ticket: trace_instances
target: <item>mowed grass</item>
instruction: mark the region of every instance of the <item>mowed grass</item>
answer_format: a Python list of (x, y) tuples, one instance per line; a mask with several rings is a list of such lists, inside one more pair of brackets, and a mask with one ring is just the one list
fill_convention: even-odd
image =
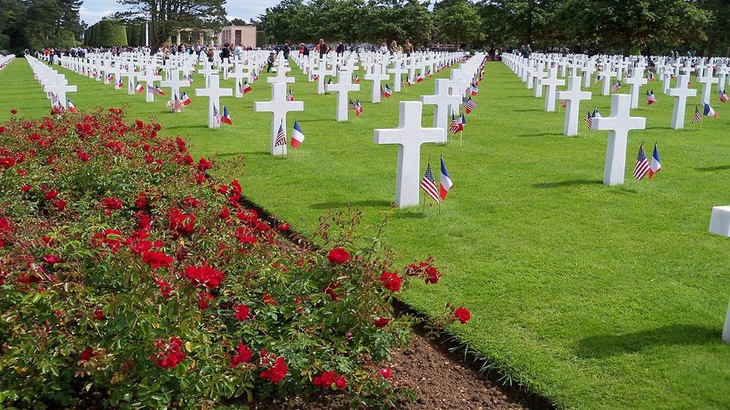
[[(166, 111), (163, 98), (147, 105), (143, 95), (132, 96), (76, 74), (67, 74), (71, 83), (79, 85), (79, 92), (69, 95), (79, 109), (126, 105), (130, 116), (143, 119), (154, 117), (163, 124), (163, 135), (181, 135), (189, 141), (195, 155), (218, 158), (222, 168), (216, 171), (223, 178), (240, 178), (246, 195), (306, 235), (314, 232), (324, 211), (354, 206), (363, 212), (365, 240), (384, 218), (388, 221), (381, 241), (395, 252), (399, 265), (433, 254), (444, 276), (439, 286), (414, 283), (401, 297), (418, 310), (437, 316), (448, 302), (470, 308), (473, 318), (466, 326), (456, 325), (449, 329), (514, 378), (564, 408), (589, 409), (730, 408), (730, 347), (719, 339), (730, 295), (730, 240), (708, 232), (711, 207), (729, 204), (730, 166), (730, 109), (712, 100), (721, 118), (705, 118), (701, 127), (689, 124), (697, 97), (689, 100), (685, 130), (669, 129), (673, 100), (661, 93), (661, 83), (655, 81), (642, 88), (641, 105), (631, 115), (647, 117), (647, 130), (630, 132), (625, 185), (612, 187), (602, 185), (607, 132), (587, 130), (581, 121), (579, 137), (562, 136), (564, 111), (544, 113), (544, 99), (539, 99), (502, 63), (488, 63), (474, 112), (469, 116), (461, 144), (455, 135), (447, 145), (423, 145), (421, 173), (429, 156), (438, 176), (438, 158), (443, 153), (455, 186), (441, 207), (393, 208), (397, 147), (374, 145), (372, 129), (398, 126), (398, 100), (417, 100), (421, 94), (433, 94), (433, 81), (427, 80), (375, 105), (370, 103), (370, 81), (362, 81), (360, 95), (365, 115), (345, 122), (335, 122), (335, 95), (316, 95), (316, 86), (295, 69), (297, 82), (290, 87), (297, 100), (305, 101), (305, 112), (289, 114), (289, 128), (297, 117), (306, 136), (303, 146), (283, 159), (269, 156), (270, 114), (253, 112), (253, 102), (270, 99), (269, 86), (263, 77), (243, 99), (224, 98), (235, 125), (207, 130), (207, 100), (189, 93), (194, 102), (180, 115)], [(12, 107), (21, 115), (35, 118), (47, 113), (49, 102), (21, 59), (0, 72), (0, 119), (6, 120)], [(663, 167), (652, 181), (635, 181), (630, 174), (641, 140), (649, 154), (658, 141)], [(582, 112), (597, 107), (605, 117), (610, 113), (610, 97), (602, 97), (596, 84), (591, 102), (582, 102)], [(652, 88), (660, 103), (646, 107), (643, 94)], [(226, 160), (245, 156), (245, 168), (231, 167)], [(423, 126), (432, 124), (432, 107), (425, 106)], [(202, 87), (202, 76), (197, 75), (195, 87)]]

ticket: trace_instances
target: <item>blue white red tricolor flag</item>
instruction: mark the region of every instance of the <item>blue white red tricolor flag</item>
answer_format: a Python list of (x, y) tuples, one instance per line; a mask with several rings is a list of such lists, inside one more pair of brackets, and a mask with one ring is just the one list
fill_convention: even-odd
[(453, 183), (448, 172), (442, 155), (440, 161), (441, 173), (440, 180), (440, 184), (439, 195), (442, 201), (445, 199), (449, 191), (453, 187)]
[(291, 138), (291, 145), (292, 147), (297, 148), (302, 145), (303, 141), (304, 141), (305, 137), (298, 122), (299, 121), (295, 121), (292, 132)]
[(706, 116), (712, 116), (716, 118), (720, 117), (719, 116), (719, 114), (707, 103), (705, 103), (704, 106), (703, 115)]
[(657, 143), (655, 143), (655, 145), (651, 161), (648, 179), (652, 179), (653, 175), (660, 171), (662, 167), (659, 156)]
[(223, 109), (223, 114), (221, 117), (220, 121), (227, 124), (232, 125), (232, 120), (226, 106), (224, 104)]

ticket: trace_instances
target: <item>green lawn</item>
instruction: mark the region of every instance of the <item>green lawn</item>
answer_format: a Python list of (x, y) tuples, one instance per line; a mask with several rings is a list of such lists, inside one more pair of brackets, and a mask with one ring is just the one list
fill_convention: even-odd
[[(131, 116), (144, 119), (154, 117), (163, 124), (163, 135), (181, 135), (190, 142), (195, 155), (219, 158), (221, 177), (241, 179), (245, 194), (307, 235), (313, 233), (326, 209), (344, 209), (349, 204), (363, 211), (364, 238), (373, 235), (375, 225), (388, 218), (382, 241), (403, 265), (432, 254), (445, 276), (437, 286), (414, 283), (401, 297), (419, 311), (438, 315), (447, 301), (470, 308), (473, 321), (449, 329), (520, 381), (564, 408), (594, 409), (599, 408), (730, 408), (730, 346), (721, 343), (720, 335), (730, 294), (730, 240), (707, 232), (712, 206), (727, 205), (730, 176), (730, 110), (712, 98), (720, 119), (705, 118), (700, 130), (689, 123), (699, 96), (689, 101), (685, 131), (669, 129), (673, 100), (662, 94), (660, 81), (642, 88), (641, 106), (631, 115), (647, 117), (647, 130), (630, 132), (625, 185), (612, 187), (602, 185), (607, 132), (587, 130), (581, 121), (579, 137), (562, 136), (564, 112), (544, 113), (544, 99), (535, 99), (519, 78), (500, 63), (488, 63), (474, 112), (469, 116), (461, 145), (457, 136), (447, 145), (423, 145), (422, 170), (429, 156), (437, 169), (439, 156), (443, 154), (455, 185), (440, 211), (435, 206), (393, 209), (397, 147), (373, 144), (373, 129), (398, 126), (398, 100), (415, 100), (434, 91), (430, 79), (378, 104), (369, 104), (369, 81), (363, 81), (360, 95), (365, 115), (340, 123), (335, 121), (335, 95), (316, 95), (316, 86), (295, 70), (297, 81), (291, 88), (297, 100), (305, 101), (305, 112), (290, 114), (289, 128), (297, 117), (307, 138), (301, 148), (282, 159), (268, 155), (270, 114), (253, 112), (253, 101), (269, 100), (269, 86), (263, 77), (243, 99), (225, 98), (234, 125), (207, 130), (207, 100), (189, 93), (194, 102), (181, 114), (168, 113), (162, 99), (147, 105), (143, 95), (127, 96), (126, 91), (71, 73), (68, 79), (80, 89), (70, 96), (78, 109), (126, 105)], [(8, 119), (11, 107), (30, 118), (46, 114), (49, 103), (22, 58), (0, 72), (0, 120)], [(630, 175), (641, 140), (649, 156), (656, 140), (664, 168), (652, 181), (636, 181)], [(595, 84), (593, 101), (582, 103), (582, 112), (596, 107), (606, 116), (610, 111), (610, 97), (601, 97)], [(644, 106), (643, 93), (653, 88), (659, 103)], [(244, 156), (245, 168), (230, 167), (227, 160)], [(432, 107), (425, 106), (423, 124), (432, 124)], [(202, 86), (202, 76), (198, 75), (194, 86)]]

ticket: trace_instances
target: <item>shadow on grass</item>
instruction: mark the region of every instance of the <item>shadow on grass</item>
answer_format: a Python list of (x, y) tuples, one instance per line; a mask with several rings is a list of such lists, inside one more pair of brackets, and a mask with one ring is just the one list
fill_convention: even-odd
[(555, 133), (545, 132), (546, 133), (530, 134), (519, 134), (516, 136), (521, 137), (535, 137), (554, 136), (563, 136), (563, 134), (558, 132), (559, 133)]
[(620, 335), (601, 335), (588, 337), (579, 341), (576, 353), (579, 357), (588, 359), (595, 358), (605, 358), (618, 355), (636, 353), (654, 346), (667, 346), (698, 345), (719, 343), (721, 334), (719, 329), (694, 325), (677, 324), (664, 326), (654, 329)]
[(537, 183), (533, 184), (533, 187), (546, 189), (555, 188), (575, 186), (588, 185), (602, 184), (602, 180), (591, 180), (580, 179), (576, 180), (571, 180), (555, 182), (541, 183)]
[(314, 204), (310, 205), (310, 209), (329, 209), (344, 208), (348, 206), (348, 205), (354, 208), (373, 208), (377, 207), (384, 208), (389, 208), (392, 206), (392, 202), (388, 201), (378, 200), (363, 200), (365, 201), (343, 202), (326, 202)]
[(699, 167), (695, 168), (696, 171), (705, 172), (710, 172), (726, 170), (730, 170), (730, 165), (721, 165), (723, 166), (705, 167)]

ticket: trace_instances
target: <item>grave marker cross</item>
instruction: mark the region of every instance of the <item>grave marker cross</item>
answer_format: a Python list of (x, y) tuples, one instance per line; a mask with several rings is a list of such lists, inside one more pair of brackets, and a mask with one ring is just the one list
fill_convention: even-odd
[(271, 93), (272, 97), (270, 101), (254, 102), (254, 111), (259, 112), (272, 112), (270, 148), (271, 155), (277, 156), (286, 155), (287, 149), (287, 145), (275, 145), (279, 128), (283, 125), (285, 132), (287, 127), (286, 122), (287, 113), (290, 111), (304, 111), (304, 102), (300, 101), (287, 101), (286, 97), (287, 91), (287, 83), (279, 82), (271, 84)]
[(398, 144), (398, 159), (396, 183), (395, 205), (400, 208), (419, 205), (420, 159), (420, 148), (423, 143), (446, 143), (446, 130), (441, 128), (425, 128), (421, 127), (422, 109), (422, 103), (417, 101), (400, 101), (399, 106), (399, 126), (394, 129), (374, 129), (374, 143), (379, 144)]

